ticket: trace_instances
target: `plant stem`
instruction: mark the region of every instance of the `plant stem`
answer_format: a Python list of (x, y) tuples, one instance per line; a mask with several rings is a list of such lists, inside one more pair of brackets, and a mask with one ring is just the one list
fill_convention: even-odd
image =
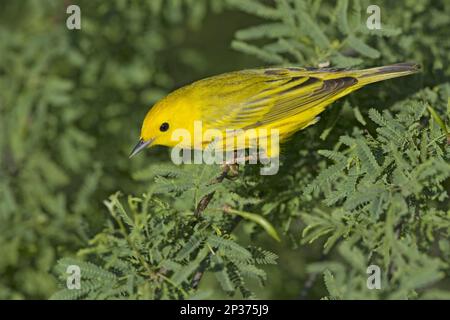
[[(202, 260), (199, 267), (194, 275), (192, 282), (192, 287), (194, 290), (197, 289), (204, 274), (208, 265), (208, 261), (213, 253), (211, 251), (206, 258)], [(202, 198), (197, 205), (195, 212), (195, 214), (198, 218), (204, 210), (205, 211), (210, 202), (214, 198), (215, 190)], [(224, 164), (223, 167), (222, 173), (209, 184), (221, 183), (228, 175), (231, 169), (232, 164)], [(228, 232), (232, 232), (237, 226), (241, 219), (240, 217), (237, 217), (232, 225), (232, 226)]]

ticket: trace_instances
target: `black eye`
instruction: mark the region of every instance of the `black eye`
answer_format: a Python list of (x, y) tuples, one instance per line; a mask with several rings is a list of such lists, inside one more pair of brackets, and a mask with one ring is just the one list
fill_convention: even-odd
[(161, 132), (164, 132), (168, 130), (169, 128), (169, 124), (167, 122), (163, 122), (165, 123), (161, 124), (160, 129)]

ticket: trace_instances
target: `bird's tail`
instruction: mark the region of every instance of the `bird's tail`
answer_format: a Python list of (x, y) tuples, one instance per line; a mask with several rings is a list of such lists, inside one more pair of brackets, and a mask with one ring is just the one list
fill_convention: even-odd
[(378, 67), (367, 69), (354, 71), (354, 75), (358, 80), (358, 85), (363, 86), (372, 83), (388, 79), (404, 76), (416, 73), (420, 71), (420, 65), (413, 63), (399, 63), (396, 64)]

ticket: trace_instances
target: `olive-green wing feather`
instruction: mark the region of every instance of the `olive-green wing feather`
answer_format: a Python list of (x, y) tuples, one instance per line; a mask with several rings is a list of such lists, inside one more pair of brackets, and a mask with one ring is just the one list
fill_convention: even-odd
[[(204, 90), (198, 90), (202, 96), (199, 101), (204, 101), (202, 107), (202, 117), (206, 126), (222, 130), (229, 129), (247, 129), (264, 125), (269, 125), (298, 114), (322, 103), (328, 100), (334, 101), (333, 97), (337, 96), (348, 88), (356, 84), (357, 80), (352, 77), (344, 76), (332, 79), (325, 79), (325, 73), (321, 74), (296, 67), (295, 69), (280, 69), (250, 70), (231, 73), (212, 78), (206, 79), (194, 84), (196, 86), (205, 86)], [(221, 84), (219, 89), (215, 87), (217, 83)]]

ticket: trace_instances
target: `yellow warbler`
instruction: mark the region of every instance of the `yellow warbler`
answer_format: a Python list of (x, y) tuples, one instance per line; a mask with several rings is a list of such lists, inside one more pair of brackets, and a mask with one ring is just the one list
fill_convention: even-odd
[[(130, 157), (147, 147), (154, 145), (162, 145), (170, 147), (179, 146), (192, 149), (205, 148), (214, 138), (203, 138), (205, 131), (212, 129), (226, 135), (227, 130), (238, 130), (243, 134), (256, 129), (257, 138), (267, 137), (267, 132), (276, 129), (279, 134), (279, 141), (282, 142), (293, 133), (315, 123), (319, 114), (334, 101), (368, 84), (392, 78), (413, 74), (419, 70), (419, 65), (411, 63), (400, 63), (391, 65), (361, 70), (326, 68), (270, 68), (246, 70), (222, 74), (198, 81), (174, 91), (154, 105), (147, 114), (144, 120), (139, 141), (131, 153)], [(201, 122), (200, 137), (195, 144), (195, 138), (180, 143), (179, 130), (196, 135), (195, 122)], [(266, 152), (269, 157), (277, 156), (279, 152), (268, 145)]]

